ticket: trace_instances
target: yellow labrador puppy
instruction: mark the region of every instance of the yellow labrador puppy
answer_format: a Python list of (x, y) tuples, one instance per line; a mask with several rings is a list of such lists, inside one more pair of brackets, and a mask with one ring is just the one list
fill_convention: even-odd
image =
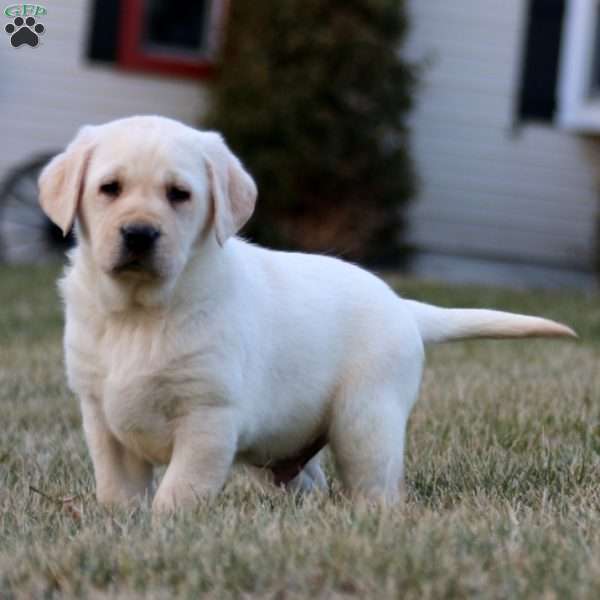
[(66, 233), (76, 220), (78, 242), (61, 285), (66, 307), (65, 355), (69, 385), (80, 399), (84, 429), (94, 465), (98, 500), (108, 504), (150, 494), (153, 464), (169, 465), (152, 502), (155, 511), (191, 506), (199, 497), (219, 493), (235, 461), (270, 469), (276, 482), (305, 489), (326, 484), (318, 463), (318, 452), (329, 443), (348, 493), (395, 502), (400, 496), (406, 423), (419, 391), (426, 343), (474, 337), (573, 336), (572, 330), (553, 321), (486, 310), (443, 309), (399, 298), (384, 282), (358, 267), (329, 257), (272, 251), (252, 245), (234, 236), (253, 213), (257, 192), (255, 183), (217, 133), (198, 131), (166, 118), (143, 116), (83, 128), (64, 152), (52, 160), (40, 176), (41, 205), (49, 217)]

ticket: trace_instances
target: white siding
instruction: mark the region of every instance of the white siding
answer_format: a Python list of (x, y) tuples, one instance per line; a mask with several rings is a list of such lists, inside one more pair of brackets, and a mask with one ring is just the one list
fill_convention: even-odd
[[(196, 125), (206, 103), (205, 89), (198, 81), (121, 72), (112, 67), (89, 62), (85, 56), (90, 10), (90, 0), (50, 0), (40, 3), (48, 9), (48, 15), (39, 20), (47, 27), (39, 47), (23, 46), (13, 49), (5, 38), (0, 40), (1, 79), (0, 86), (0, 178), (9, 168), (34, 155), (63, 148), (81, 125), (99, 123), (123, 116), (157, 113)], [(6, 19), (3, 15), (1, 36), (8, 38), (3, 30)]]
[[(421, 250), (415, 269), (426, 274), (447, 273), (449, 263), (439, 260), (445, 254), (584, 270), (591, 269), (594, 259), (598, 194), (594, 177), (598, 160), (590, 143), (553, 127), (528, 125), (515, 133), (512, 128), (521, 57), (521, 38), (524, 25), (524, 0), (410, 0), (413, 28), (408, 49), (412, 57), (429, 60), (413, 120), (413, 149), (421, 181), (420, 194), (409, 210), (408, 241)], [(5, 37), (0, 45), (2, 76), (0, 86), (0, 178), (11, 167), (36, 154), (62, 148), (83, 123), (98, 123), (130, 114), (159, 113), (196, 125), (207, 103), (206, 88), (199, 81), (129, 73), (89, 62), (85, 57), (90, 8), (89, 0), (48, 0), (45, 4), (49, 12), (42, 20), (47, 29), (38, 48), (12, 48)], [(476, 280), (485, 270), (468, 267)]]
[[(525, 24), (525, 0), (410, 0), (412, 31), (408, 46), (409, 56), (430, 62), (423, 72), (423, 82), (413, 119), (413, 150), (420, 178), (420, 193), (409, 211), (408, 239), (425, 256), (451, 254), (590, 271), (594, 262), (598, 201), (597, 172), (599, 163), (591, 143), (552, 126), (528, 125), (514, 132), (515, 105), (522, 58), (522, 37)], [(435, 272), (431, 260), (417, 259), (418, 270)], [(474, 277), (478, 279), (481, 269), (474, 269)]]

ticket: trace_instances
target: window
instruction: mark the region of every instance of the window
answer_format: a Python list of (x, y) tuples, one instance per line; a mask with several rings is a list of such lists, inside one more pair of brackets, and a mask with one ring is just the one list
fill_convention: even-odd
[(557, 108), (557, 92), (558, 72), (565, 5), (566, 0), (529, 0), (527, 7), (527, 16), (524, 43), (524, 62), (522, 70), (518, 104), (519, 121), (537, 121), (550, 122), (554, 120)]
[(600, 0), (569, 0), (567, 4), (563, 33), (559, 91), (560, 108), (557, 121), (564, 127), (584, 131), (600, 131)]
[(96, 0), (91, 21), (88, 55), (91, 59), (115, 63), (125, 69), (156, 72), (165, 74), (198, 77), (212, 75), (222, 42), (226, 4), (226, 0), (131, 0)]

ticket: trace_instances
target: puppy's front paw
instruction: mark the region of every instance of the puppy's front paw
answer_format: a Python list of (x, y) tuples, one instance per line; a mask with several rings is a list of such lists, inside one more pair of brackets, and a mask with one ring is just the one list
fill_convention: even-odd
[(154, 492), (154, 487), (151, 478), (151, 471), (143, 472), (143, 477), (120, 477), (113, 472), (111, 477), (104, 476), (96, 479), (96, 498), (99, 503), (106, 506), (126, 506), (133, 503), (138, 505), (141, 503), (148, 503), (152, 497)]
[(186, 508), (184, 507), (190, 508), (197, 504), (197, 499), (188, 497), (184, 498), (182, 493), (177, 494), (174, 489), (159, 489), (152, 503), (152, 512), (157, 515), (174, 513), (177, 509)]
[(96, 497), (99, 504), (107, 507), (126, 506), (133, 502), (139, 502), (144, 499), (144, 495), (133, 493), (129, 493), (125, 490), (120, 489), (102, 488), (97, 488)]
[(182, 510), (190, 510), (209, 499), (213, 497), (218, 493), (219, 489), (210, 489), (197, 486), (181, 484), (177, 486), (168, 486), (160, 487), (152, 503), (152, 512), (156, 514), (167, 514)]
[(158, 495), (154, 499), (152, 505), (152, 512), (156, 515), (167, 515), (175, 512), (177, 506), (174, 498), (163, 497)]

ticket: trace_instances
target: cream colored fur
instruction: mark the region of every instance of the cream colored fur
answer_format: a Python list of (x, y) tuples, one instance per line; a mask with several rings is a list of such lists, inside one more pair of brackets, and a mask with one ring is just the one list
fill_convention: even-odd
[[(219, 493), (235, 461), (258, 465), (291, 457), (325, 432), (347, 492), (394, 502), (400, 496), (406, 423), (419, 390), (424, 359), (424, 342), (474, 336), (571, 335), (569, 328), (544, 320), (488, 311), (451, 311), (402, 300), (383, 282), (362, 269), (330, 257), (265, 250), (232, 236), (252, 214), (256, 193), (254, 182), (216, 133), (199, 132), (171, 120), (157, 117), (132, 117), (97, 127), (85, 127), (64, 153), (53, 160), (40, 177), (41, 203), (48, 215), (66, 232), (77, 216), (78, 245), (60, 285), (66, 306), (65, 352), (68, 383), (80, 400), (86, 438), (94, 465), (99, 501), (115, 504), (148, 494), (156, 512), (191, 505), (200, 497)], [(121, 254), (120, 227), (141, 222), (161, 230), (150, 271), (116, 273)], [(326, 485), (316, 456), (295, 481), (296, 489)], [(190, 200), (172, 205), (165, 196), (165, 188), (173, 182), (191, 192)], [(156, 493), (150, 488), (154, 464), (169, 465)], [(100, 192), (102, 183), (119, 180), (122, 190), (115, 199)]]

